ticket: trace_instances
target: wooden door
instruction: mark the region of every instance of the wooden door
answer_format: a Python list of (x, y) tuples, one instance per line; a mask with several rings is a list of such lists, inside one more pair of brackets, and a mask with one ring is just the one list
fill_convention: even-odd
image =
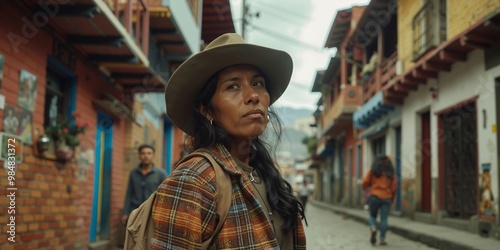
[(426, 112), (421, 114), (422, 130), (421, 136), (422, 134), (421, 143), (421, 150), (420, 148), (421, 156), (421, 212), (431, 213), (431, 156), (430, 123), (430, 112)]

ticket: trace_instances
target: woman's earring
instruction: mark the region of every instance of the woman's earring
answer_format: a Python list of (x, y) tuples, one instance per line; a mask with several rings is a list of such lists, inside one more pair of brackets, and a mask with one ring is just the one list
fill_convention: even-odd
[(213, 119), (210, 119), (209, 121), (212, 126), (213, 124)]
[(211, 125), (213, 124), (213, 120), (208, 112), (206, 115), (207, 120), (209, 121)]
[(268, 114), (267, 117), (268, 123), (270, 120), (270, 116)]

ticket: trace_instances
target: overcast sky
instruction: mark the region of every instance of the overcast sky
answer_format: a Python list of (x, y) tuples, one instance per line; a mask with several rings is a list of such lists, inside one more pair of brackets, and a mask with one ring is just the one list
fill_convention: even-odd
[[(260, 13), (259, 17), (251, 17), (250, 22), (246, 29), (245, 40), (251, 43), (283, 50), (291, 54), (294, 64), (294, 70), (290, 84), (284, 95), (276, 102), (280, 106), (284, 106), (314, 110), (319, 97), (319, 93), (310, 93), (317, 70), (326, 69), (331, 56), (336, 50), (328, 50), (323, 48), (334, 17), (338, 10), (345, 9), (357, 5), (367, 5), (370, 0), (246, 0), (250, 14)], [(237, 34), (241, 32), (242, 0), (231, 0), (232, 13)]]

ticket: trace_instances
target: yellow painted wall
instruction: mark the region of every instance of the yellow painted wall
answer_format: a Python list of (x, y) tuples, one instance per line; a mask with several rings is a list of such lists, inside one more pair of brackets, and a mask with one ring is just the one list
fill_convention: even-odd
[[(140, 162), (138, 158), (137, 148), (141, 143), (143, 135), (142, 128), (133, 121), (127, 121), (125, 141), (125, 164), (126, 164), (125, 168), (129, 170), (125, 173), (128, 175), (130, 171), (137, 166)], [(138, 113), (142, 113), (142, 108), (141, 103), (134, 99), (134, 105), (133, 109), (134, 115)]]
[(467, 0), (448, 0), (448, 39), (452, 38), (459, 34), (475, 23), (489, 14), (497, 8), (500, 8), (500, 0), (473, 0), (475, 1)]
[[(447, 0), (448, 7), (447, 16), (448, 14), (447, 30), (447, 39), (450, 39), (456, 36), (478, 21), (486, 16), (496, 9), (500, 8), (500, 0)], [(398, 58), (403, 61), (404, 72), (413, 66), (412, 58), (413, 43), (413, 29), (412, 25), (413, 19), (417, 13), (423, 6), (424, 1), (418, 0), (398, 0)]]
[(422, 8), (423, 4), (421, 0), (399, 0), (398, 5), (398, 57), (403, 63), (403, 71), (410, 69), (413, 65), (412, 59), (413, 41), (413, 29), (412, 25), (413, 19), (417, 12)]

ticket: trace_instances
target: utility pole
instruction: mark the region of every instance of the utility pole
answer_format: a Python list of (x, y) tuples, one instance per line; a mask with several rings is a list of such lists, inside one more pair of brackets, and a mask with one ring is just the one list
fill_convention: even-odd
[(245, 34), (246, 22), (247, 22), (246, 18), (248, 9), (247, 10), (246, 0), (242, 0), (242, 17), (241, 34), (243, 39), (245, 38)]

